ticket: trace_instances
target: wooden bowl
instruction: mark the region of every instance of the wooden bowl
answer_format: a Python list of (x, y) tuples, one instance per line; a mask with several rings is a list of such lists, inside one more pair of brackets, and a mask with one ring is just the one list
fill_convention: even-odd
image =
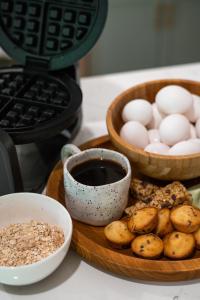
[(183, 180), (195, 178), (200, 176), (200, 153), (196, 154), (180, 156), (169, 156), (150, 153), (129, 144), (120, 137), (119, 133), (123, 123), (121, 116), (122, 111), (124, 106), (130, 101), (137, 98), (142, 98), (147, 100), (151, 103), (153, 103), (157, 92), (165, 86), (173, 84), (181, 86), (185, 88), (194, 94), (200, 95), (200, 82), (178, 79), (166, 79), (160, 80), (152, 81), (137, 85), (127, 90), (118, 96), (111, 104), (107, 112), (107, 128), (112, 142), (120, 152), (124, 153), (138, 170), (141, 173), (150, 177), (163, 180)]

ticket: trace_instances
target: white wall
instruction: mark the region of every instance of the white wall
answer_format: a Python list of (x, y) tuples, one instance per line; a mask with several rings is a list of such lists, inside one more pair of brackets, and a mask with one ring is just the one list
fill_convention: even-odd
[(166, 65), (200, 61), (200, 19), (199, 15), (200, 9), (200, 0), (109, 0), (109, 10), (107, 22), (103, 33), (96, 45), (85, 60), (85, 73), (90, 75), (117, 72)]

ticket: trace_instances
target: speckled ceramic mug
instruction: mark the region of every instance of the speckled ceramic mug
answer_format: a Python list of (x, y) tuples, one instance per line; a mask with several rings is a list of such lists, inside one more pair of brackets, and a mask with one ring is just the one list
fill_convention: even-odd
[[(63, 166), (65, 197), (66, 206), (71, 216), (75, 219), (91, 225), (100, 226), (106, 225), (112, 221), (120, 218), (128, 202), (128, 196), (131, 177), (131, 167), (127, 158), (123, 155), (115, 151), (98, 148), (94, 148), (82, 151), (74, 145), (68, 144), (62, 147), (61, 155)], [(121, 180), (108, 184), (97, 186), (90, 186), (79, 183), (74, 179), (70, 173), (70, 172), (75, 166), (92, 159), (104, 159), (113, 161), (121, 165), (127, 173)]]

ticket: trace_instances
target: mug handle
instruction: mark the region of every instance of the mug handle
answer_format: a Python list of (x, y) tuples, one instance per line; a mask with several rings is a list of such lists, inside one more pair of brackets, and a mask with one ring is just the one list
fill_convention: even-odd
[(76, 146), (72, 144), (67, 144), (63, 146), (61, 150), (61, 158), (63, 165), (67, 159), (71, 156), (75, 154), (77, 154), (81, 152), (81, 150)]

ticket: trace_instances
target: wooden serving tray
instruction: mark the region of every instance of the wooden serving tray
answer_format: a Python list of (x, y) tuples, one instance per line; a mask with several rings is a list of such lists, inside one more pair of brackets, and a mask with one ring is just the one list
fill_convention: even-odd
[[(114, 273), (138, 279), (156, 281), (172, 281), (189, 280), (200, 277), (200, 251), (196, 251), (195, 255), (191, 259), (175, 261), (165, 259), (165, 258), (158, 260), (151, 260), (135, 257), (130, 249), (122, 250), (116, 250), (110, 247), (104, 236), (103, 231), (104, 227), (98, 227), (92, 226), (73, 220), (73, 228), (72, 245), (78, 254), (90, 262), (98, 266), (108, 270)], [(52, 172), (48, 180), (46, 194), (51, 197), (57, 200), (65, 206), (64, 194), (63, 177), (62, 165), (60, 161)], [(80, 147), (82, 150), (95, 147), (107, 148), (116, 150), (110, 141), (108, 136), (104, 136), (90, 141)]]

